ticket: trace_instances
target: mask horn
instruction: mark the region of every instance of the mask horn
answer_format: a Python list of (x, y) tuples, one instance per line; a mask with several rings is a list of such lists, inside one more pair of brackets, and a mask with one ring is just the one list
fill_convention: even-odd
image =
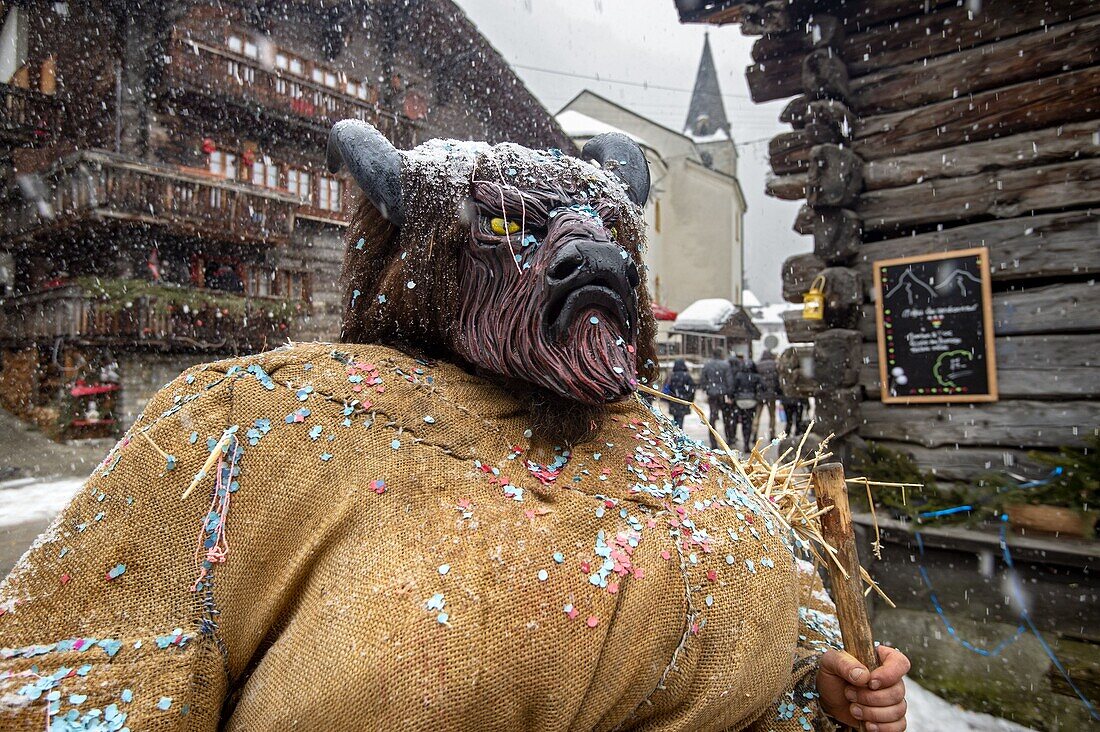
[(336, 123), (330, 131), (327, 146), (327, 165), (330, 172), (335, 173), (344, 164), (369, 200), (387, 220), (398, 226), (403, 223), (400, 153), (374, 126), (360, 120), (348, 119)]
[(648, 163), (642, 150), (638, 144), (624, 134), (610, 132), (598, 135), (590, 139), (584, 146), (581, 153), (583, 159), (596, 161), (605, 169), (611, 172), (626, 184), (628, 196), (638, 206), (644, 206), (647, 200), (650, 187), (650, 175)]

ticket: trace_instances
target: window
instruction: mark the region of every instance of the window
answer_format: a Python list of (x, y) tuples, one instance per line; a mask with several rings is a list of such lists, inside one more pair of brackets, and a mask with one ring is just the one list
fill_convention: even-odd
[(257, 45), (250, 41), (245, 41), (244, 46), (244, 55), (250, 58), (254, 59), (258, 59), (259, 54)]
[(281, 52), (277, 52), (275, 56), (275, 65), (277, 69), (284, 70), (288, 70), (289, 66), (289, 60), (286, 54)]
[(314, 68), (312, 71), (311, 76), (312, 81), (319, 83), (323, 83), (324, 77), (322, 70), (318, 68)]
[(307, 203), (311, 202), (312, 198), (312, 193), (310, 185), (311, 177), (309, 172), (291, 168), (287, 170), (287, 190), (293, 195), (297, 195), (299, 199)]
[(247, 269), (245, 282), (246, 294), (252, 297), (266, 297), (272, 294), (275, 272), (271, 269), (262, 265), (252, 266)]
[(219, 151), (215, 151), (209, 154), (208, 167), (210, 172), (216, 175), (232, 179), (237, 178), (237, 158), (236, 154)]
[(350, 96), (354, 96), (361, 100), (367, 100), (369, 97), (369, 87), (365, 81), (349, 81), (346, 85), (346, 93)]
[(252, 166), (252, 183), (255, 185), (264, 186), (270, 188), (279, 188), (279, 166), (271, 161), (269, 157), (264, 156), (255, 161)]
[(324, 84), (332, 88), (337, 88), (338, 86), (337, 77), (335, 73), (328, 71), (324, 71)]
[(227, 46), (229, 50), (236, 53), (240, 53), (243, 51), (244, 43), (241, 37), (234, 35), (229, 35), (227, 42)]
[(289, 64), (289, 69), (291, 73), (298, 75), (304, 75), (304, 66), (301, 60), (296, 58), (291, 58)]
[(318, 206), (323, 209), (331, 211), (340, 211), (342, 207), (341, 197), (342, 187), (340, 180), (324, 176), (319, 176), (318, 180), (319, 184), (319, 197)]

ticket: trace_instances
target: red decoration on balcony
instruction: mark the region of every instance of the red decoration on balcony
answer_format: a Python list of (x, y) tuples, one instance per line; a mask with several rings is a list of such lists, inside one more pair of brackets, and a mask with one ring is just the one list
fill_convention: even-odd
[(118, 391), (121, 387), (117, 384), (108, 383), (104, 384), (88, 384), (83, 380), (77, 380), (75, 384), (71, 389), (71, 395), (75, 397), (89, 396), (103, 394)]
[(241, 160), (244, 166), (248, 167), (252, 166), (256, 159), (256, 152), (250, 149), (245, 149), (241, 155)]
[(410, 91), (405, 96), (403, 104), (403, 109), (405, 116), (411, 120), (422, 120), (427, 116), (428, 108), (428, 104), (425, 98), (421, 95), (414, 91)]
[(204, 154), (210, 154), (216, 151), (217, 147), (215, 141), (211, 138), (208, 137), (203, 139), (202, 144), (202, 150)]
[(655, 319), (665, 321), (674, 321), (679, 313), (665, 306), (653, 303), (651, 306), (651, 310)]

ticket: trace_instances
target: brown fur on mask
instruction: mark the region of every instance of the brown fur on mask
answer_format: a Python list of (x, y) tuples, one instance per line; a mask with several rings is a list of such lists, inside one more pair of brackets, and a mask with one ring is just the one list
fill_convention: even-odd
[[(524, 164), (531, 160), (530, 151), (509, 144), (495, 147), (480, 146), (472, 156), (467, 147), (452, 156), (418, 155), (419, 148), (404, 154), (402, 174), (403, 225), (399, 228), (386, 221), (369, 201), (360, 202), (349, 231), (343, 274), (345, 313), (340, 340), (348, 342), (383, 343), (417, 355), (457, 362), (480, 375), (507, 382), (510, 393), (517, 394), (532, 408), (533, 429), (549, 440), (573, 444), (590, 436), (600, 423), (603, 407), (561, 397), (525, 374), (490, 373), (464, 356), (458, 346), (461, 294), (459, 287), (464, 254), (471, 245), (471, 180), (497, 180), (523, 191), (527, 185), (548, 183), (547, 170)], [(650, 381), (656, 376), (655, 323), (651, 314), (639, 249), (643, 246), (644, 226), (639, 210), (617, 191), (617, 180), (581, 162), (569, 159), (553, 168), (560, 177), (584, 176), (589, 190), (608, 195), (596, 195), (600, 210), (615, 209), (618, 244), (628, 252), (643, 273), (636, 291), (639, 312), (635, 359), (639, 380)], [(577, 184), (578, 180), (561, 180), (568, 188)]]

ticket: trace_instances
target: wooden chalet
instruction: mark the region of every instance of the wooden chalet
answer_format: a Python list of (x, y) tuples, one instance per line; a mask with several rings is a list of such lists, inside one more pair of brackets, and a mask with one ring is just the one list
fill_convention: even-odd
[(451, 0), (346, 0), (129, 3), (118, 0), (0, 2), (0, 298), (0, 346), (3, 350), (0, 402), (47, 425), (63, 412), (54, 395), (79, 378), (94, 384), (104, 366), (121, 381), (126, 398), (120, 421), (130, 418), (153, 389), (191, 363), (218, 355), (272, 347), (288, 339), (335, 339), (342, 308), (338, 280), (354, 188), (349, 178), (326, 172), (324, 154), (328, 128), (340, 118), (369, 120), (403, 148), (439, 136), (569, 149), (570, 140)]
[[(792, 128), (770, 141), (770, 196), (804, 202), (794, 230), (813, 237), (813, 250), (781, 265), (785, 299), (799, 303), (817, 275), (825, 275), (825, 318), (805, 321), (797, 310), (785, 316), (789, 340), (811, 355), (819, 431), (847, 437), (850, 444), (869, 439), (912, 455), (945, 486), (996, 471), (1034, 478), (1046, 474), (1025, 453), (1081, 443), (1100, 427), (1100, 369), (1097, 365), (1100, 301), (1093, 282), (1100, 267), (1100, 214), (1100, 4), (1079, 0), (897, 0), (794, 1), (676, 0), (683, 22), (738, 23), (745, 34), (758, 36), (746, 75), (754, 102), (790, 99), (779, 118)], [(986, 247), (992, 288), (992, 327), (999, 395), (985, 403), (882, 403), (872, 266), (877, 260)]]
[[(791, 347), (779, 357), (784, 386), (816, 399), (817, 432), (841, 436), (829, 447), (842, 456), (869, 442), (909, 455), (945, 489), (967, 486), (976, 506), (995, 497), (980, 482), (991, 473), (1040, 487), (1052, 473), (1029, 455), (1082, 444), (1100, 428), (1100, 311), (1095, 282), (1100, 262), (1100, 4), (1081, 0), (767, 0), (675, 0), (683, 22), (739, 23), (743, 33), (757, 36), (746, 78), (755, 102), (788, 99), (780, 118), (792, 128), (771, 140), (769, 195), (804, 202), (793, 228), (813, 238), (813, 251), (790, 258), (781, 267), (785, 299), (798, 304), (824, 279), (822, 320), (805, 319), (799, 311), (783, 314)], [(866, 555), (877, 536), (882, 555), (870, 570), (899, 606), (873, 610), (876, 638), (903, 648), (913, 661), (913, 678), (952, 701), (1003, 716), (1037, 730), (1094, 728), (1100, 643), (1094, 579), (1100, 556), (1094, 541), (981, 531), (897, 521), (863, 516)], [(893, 369), (879, 367), (880, 352), (891, 362), (920, 349), (891, 338), (886, 318), (928, 317), (927, 307), (889, 308), (887, 300), (907, 297), (935, 280), (937, 287), (959, 275), (953, 264), (974, 256), (966, 307), (935, 305), (935, 315), (977, 306), (984, 315), (943, 340), (969, 341), (963, 358), (983, 356), (981, 394), (951, 384), (916, 394)], [(929, 268), (887, 289), (889, 273), (930, 261), (952, 261), (929, 281)], [(914, 335), (937, 339), (938, 319)], [(1024, 606), (1032, 634), (1018, 635)]]

